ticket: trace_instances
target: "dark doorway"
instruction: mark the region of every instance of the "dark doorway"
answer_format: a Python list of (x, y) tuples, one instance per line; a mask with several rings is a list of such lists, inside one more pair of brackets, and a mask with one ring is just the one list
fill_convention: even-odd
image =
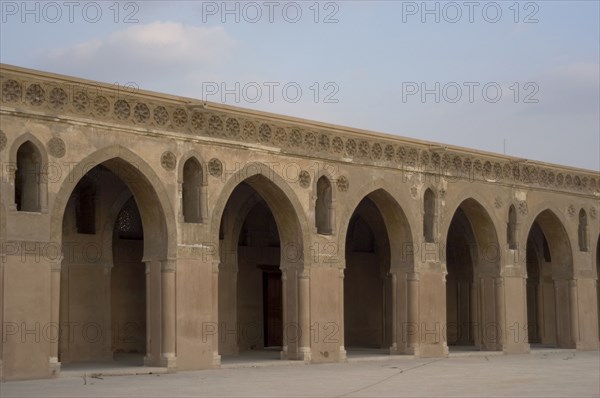
[(393, 305), (392, 301), (390, 279), (388, 275), (390, 268), (390, 256), (389, 241), (384, 220), (376, 204), (370, 198), (364, 198), (357, 207), (349, 223), (346, 239), (346, 268), (344, 274), (344, 312), (345, 346), (350, 349), (360, 348), (379, 349), (390, 347), (392, 341), (391, 324)]
[(282, 337), (283, 323), (282, 288), (281, 272), (277, 267), (261, 267), (263, 270), (263, 307), (264, 347), (280, 347), (283, 343), (283, 335)]
[(471, 225), (463, 210), (459, 208), (454, 215), (449, 229), (447, 241), (447, 268), (448, 272), (446, 286), (447, 320), (447, 337), (448, 345), (470, 346), (475, 344), (473, 314), (473, 271), (474, 265), (471, 251), (474, 239)]

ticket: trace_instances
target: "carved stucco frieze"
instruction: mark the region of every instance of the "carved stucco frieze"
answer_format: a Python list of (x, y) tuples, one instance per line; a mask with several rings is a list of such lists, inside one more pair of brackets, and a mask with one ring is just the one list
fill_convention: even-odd
[[(28, 76), (22, 76), (16, 71), (3, 70), (0, 77), (2, 92), (2, 105), (18, 107), (20, 112), (28, 108), (35, 110), (45, 108), (47, 112), (58, 112), (62, 115), (71, 113), (77, 117), (89, 117), (99, 122), (108, 121), (188, 134), (194, 136), (206, 136), (278, 147), (287, 152), (346, 161), (350, 160), (360, 164), (374, 164), (397, 168), (408, 167), (417, 171), (432, 172), (470, 179), (596, 194), (600, 194), (598, 176), (591, 173), (587, 175), (560, 169), (514, 159), (504, 160), (482, 154), (463, 153), (459, 150), (433, 148), (429, 145), (417, 143), (411, 144), (399, 139), (371, 136), (365, 138), (354, 132), (328, 131), (326, 127), (309, 129), (291, 122), (285, 125), (269, 120), (237, 114), (234, 110), (212, 109), (199, 101), (197, 105), (188, 102), (174, 103), (172, 99), (161, 101), (159, 96), (150, 97), (140, 93), (125, 92), (114, 87), (71, 82), (67, 80), (44, 81)], [(171, 162), (167, 160), (162, 166), (171, 166)], [(0, 148), (4, 145), (0, 134)]]

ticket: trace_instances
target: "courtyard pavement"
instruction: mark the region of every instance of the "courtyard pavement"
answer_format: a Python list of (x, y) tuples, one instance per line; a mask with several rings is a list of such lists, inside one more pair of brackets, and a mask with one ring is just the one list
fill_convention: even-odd
[(578, 352), (571, 350), (536, 350), (529, 355), (488, 355), (484, 352), (452, 356), (442, 359), (416, 359), (398, 356), (349, 356), (349, 363), (278, 366), (272, 362), (261, 365), (260, 359), (254, 364), (250, 361), (232, 362), (222, 369), (188, 372), (117, 376), (89, 373), (84, 376), (73, 373), (56, 379), (8, 382), (0, 384), (0, 397), (123, 397), (127, 396), (146, 397), (436, 397), (440, 396), (451, 397), (600, 397), (600, 355), (598, 351)]

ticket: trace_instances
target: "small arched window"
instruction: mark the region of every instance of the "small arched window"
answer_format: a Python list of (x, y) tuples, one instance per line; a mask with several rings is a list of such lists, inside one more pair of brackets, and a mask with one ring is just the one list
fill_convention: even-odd
[(586, 252), (588, 251), (587, 238), (587, 216), (585, 210), (581, 209), (579, 213), (579, 220), (578, 235), (579, 245), (580, 251)]
[(332, 193), (331, 184), (327, 177), (323, 176), (317, 181), (317, 196), (315, 206), (315, 222), (318, 234), (332, 234)]
[(424, 196), (424, 207), (423, 230), (423, 235), (426, 242), (435, 242), (435, 195), (431, 189), (426, 189)]
[(201, 217), (201, 206), (200, 202), (201, 198), (202, 170), (198, 161), (194, 158), (190, 158), (185, 162), (183, 170), (182, 199), (183, 217), (185, 223), (198, 223), (202, 222)]
[(507, 241), (509, 248), (513, 250), (517, 249), (516, 234), (517, 217), (516, 212), (514, 205), (510, 205), (508, 216), (507, 231)]
[(35, 212), (40, 212), (40, 197), (41, 191), (40, 187), (41, 179), (41, 156), (39, 151), (35, 145), (31, 142), (27, 141), (20, 146), (17, 152), (17, 167), (15, 175), (15, 203), (18, 211)]

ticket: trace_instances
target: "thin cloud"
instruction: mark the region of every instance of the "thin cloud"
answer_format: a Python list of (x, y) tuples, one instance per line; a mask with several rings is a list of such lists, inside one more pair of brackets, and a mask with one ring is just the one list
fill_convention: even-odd
[(138, 25), (114, 32), (104, 37), (97, 38), (68, 47), (47, 50), (40, 54), (39, 63), (58, 72), (79, 75), (83, 74), (98, 79), (131, 78), (144, 80), (160, 76), (171, 77), (218, 66), (228, 59), (236, 45), (236, 41), (230, 37), (223, 27), (198, 27), (175, 22), (155, 22), (143, 25)]

